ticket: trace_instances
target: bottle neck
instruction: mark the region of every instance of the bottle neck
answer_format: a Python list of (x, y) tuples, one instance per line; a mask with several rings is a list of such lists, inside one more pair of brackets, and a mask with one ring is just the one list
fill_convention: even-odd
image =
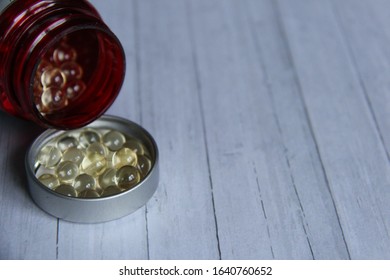
[[(15, 1), (3, 11), (0, 25), (0, 107), (11, 113), (31, 120), (43, 126), (65, 129), (75, 128), (86, 125), (104, 113), (112, 103), (119, 92), (124, 78), (125, 68), (125, 61), (124, 52), (119, 41), (103, 22), (97, 12), (87, 1), (53, 0), (42, 1), (36, 0)], [(2, 4), (10, 1), (0, 0)]]

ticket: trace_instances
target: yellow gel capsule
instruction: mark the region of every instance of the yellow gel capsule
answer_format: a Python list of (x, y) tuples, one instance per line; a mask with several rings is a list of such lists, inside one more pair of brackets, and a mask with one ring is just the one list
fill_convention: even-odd
[(36, 77), (39, 78), (40, 81), (41, 79), (42, 74), (46, 71), (54, 68), (54, 67), (51, 62), (45, 59), (42, 59), (39, 64), (36, 71)]
[(140, 172), (142, 177), (144, 178), (149, 172), (151, 168), (151, 160), (145, 156), (139, 154), (138, 159), (137, 167)]
[(37, 158), (37, 161), (45, 167), (48, 168), (52, 168), (54, 167), (60, 162), (62, 154), (60, 150), (53, 146), (44, 146), (40, 151)]
[(56, 192), (66, 196), (73, 197), (77, 197), (77, 191), (71, 186), (66, 184), (62, 184), (64, 185), (61, 185), (56, 188), (55, 189)]
[(102, 155), (98, 153), (88, 152), (84, 158), (81, 164), (81, 167), (83, 171), (87, 174), (95, 177), (100, 175), (105, 171), (107, 162), (106, 158)]
[(136, 168), (132, 166), (124, 166), (118, 170), (116, 174), (116, 178), (118, 185), (119, 188), (126, 190), (128, 190), (132, 188), (137, 184), (139, 183), (140, 179), (140, 174), (137, 168)]
[(117, 184), (116, 179), (116, 170), (111, 168), (109, 169), (107, 169), (104, 173), (99, 176), (99, 186), (103, 189), (104, 189), (110, 186), (115, 185)]
[(116, 151), (120, 149), (122, 147), (126, 140), (124, 135), (118, 131), (110, 131), (104, 135), (103, 140), (104, 143), (107, 147), (109, 149), (112, 151)]
[(58, 180), (57, 176), (56, 176), (52, 174), (42, 174), (38, 179), (42, 184), (51, 189), (53, 189), (58, 186), (60, 185), (60, 181)]
[(53, 61), (57, 64), (59, 65), (65, 62), (71, 61), (75, 61), (77, 57), (77, 53), (76, 50), (68, 45), (64, 44), (62, 44), (56, 48), (53, 53)]
[(77, 98), (86, 90), (86, 86), (84, 82), (81, 80), (72, 80), (74, 81), (69, 81), (69, 82), (65, 84), (64, 89), (65, 94), (68, 99), (73, 100)]
[(65, 136), (59, 139), (57, 144), (60, 150), (63, 152), (69, 149), (69, 148), (76, 147), (78, 146), (78, 142), (76, 138), (71, 136)]
[(122, 148), (113, 154), (113, 163), (114, 167), (118, 169), (126, 165), (127, 165), (135, 167), (137, 166), (137, 157), (136, 153), (132, 150), (128, 148)]
[(105, 157), (107, 155), (107, 151), (106, 147), (102, 144), (98, 142), (97, 142), (90, 144), (86, 150), (86, 153), (96, 153), (101, 155)]
[(56, 170), (57, 175), (60, 181), (67, 182), (74, 180), (78, 175), (79, 171), (79, 169), (77, 165), (73, 162), (65, 161), (59, 164)]
[(57, 88), (61, 88), (65, 83), (65, 77), (61, 70), (57, 68), (49, 68), (42, 73), (41, 78), (41, 84), (42, 84), (44, 88), (54, 87)]
[(114, 186), (110, 186), (104, 189), (101, 195), (102, 197), (114, 195), (122, 192), (122, 191), (118, 186), (112, 185)]
[(142, 155), (144, 154), (146, 149), (145, 148), (143, 144), (139, 141), (133, 138), (131, 138), (127, 140), (123, 146), (124, 147), (129, 148), (134, 151), (137, 155)]
[(71, 147), (67, 149), (66, 149), (64, 153), (63, 154), (63, 160), (66, 161), (70, 161), (75, 163), (78, 165), (80, 165), (84, 157), (84, 152), (76, 147)]
[(82, 77), (83, 73), (83, 71), (81, 67), (78, 63), (71, 61), (70, 62), (66, 62), (61, 65), (60, 69), (65, 77), (67, 81), (69, 81), (79, 79)]
[(43, 106), (48, 108), (48, 110), (56, 110), (61, 109), (67, 106), (68, 105), (68, 101), (66, 96), (62, 90), (58, 88), (53, 87), (49, 87), (44, 90), (41, 96), (41, 102)]
[(91, 176), (87, 174), (80, 174), (75, 178), (73, 186), (79, 192), (86, 190), (95, 190), (96, 186), (95, 179)]
[(100, 196), (100, 195), (97, 191), (93, 190), (83, 190), (85, 191), (80, 192), (78, 196), (80, 198), (99, 198)]
[(99, 134), (99, 133), (96, 132), (91, 130), (86, 130), (82, 132), (81, 132), (79, 137), (79, 141), (82, 146), (86, 148), (90, 146), (92, 144), (96, 142), (100, 142), (101, 138)]

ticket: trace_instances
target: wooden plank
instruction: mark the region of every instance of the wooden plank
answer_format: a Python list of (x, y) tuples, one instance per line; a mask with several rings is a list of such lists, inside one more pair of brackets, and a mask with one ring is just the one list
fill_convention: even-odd
[(28, 147), (34, 139), (42, 130), (32, 124), (12, 117), (0, 112), (0, 149), (2, 152), (0, 159), (0, 259), (56, 259), (57, 219), (50, 216), (38, 208), (33, 202), (28, 194), (24, 163), (24, 158)]
[(246, 7), (245, 11), (249, 16), (248, 28), (252, 30), (257, 48), (257, 55), (253, 58), (262, 61), (265, 73), (265, 82), (268, 86), (270, 97), (282, 138), (286, 156), (295, 188), (300, 201), (306, 222), (305, 228), (310, 240), (313, 253), (315, 259), (348, 259), (349, 255), (334, 203), (317, 149), (317, 145), (315, 141), (306, 110), (301, 94), (295, 71), (290, 56), (288, 46), (283, 33), (273, 1), (266, 0), (262, 1), (252, 0), (245, 5), (241, 5), (236, 8)]
[(358, 71), (359, 78), (370, 107), (374, 116), (374, 120), (377, 126), (389, 159), (390, 147), (390, 95), (388, 92), (390, 85), (390, 53), (388, 48), (390, 41), (390, 33), (388, 29), (390, 16), (389, 12), (390, 6), (388, 1), (333, 1), (334, 11), (336, 15), (347, 44), (351, 52), (351, 57)]
[(389, 164), (374, 121), (362, 89), (347, 47), (336, 21), (335, 16), (328, 1), (291, 1), (279, 0), (280, 15), (291, 49), (293, 59), (309, 116), (312, 124), (314, 135), (318, 144), (320, 154), (334, 199), (351, 257), (355, 259), (390, 258), (390, 247), (389, 230), (390, 222), (387, 218), (390, 214), (390, 207), (388, 189), (390, 178)]
[(197, 93), (195, 74), (192, 59), (192, 52), (187, 22), (185, 1), (137, 1), (137, 19), (139, 67), (139, 88), (141, 97), (143, 125), (151, 131), (159, 144), (161, 160), (161, 174), (160, 185), (154, 198), (148, 206), (147, 218), (148, 222), (149, 250), (151, 259), (219, 259), (218, 244), (208, 169), (201, 114)]
[(195, 48), (199, 79), (199, 87), (204, 112), (215, 202), (221, 248), (222, 258), (227, 259), (313, 259), (312, 240), (307, 231), (307, 221), (289, 168), (284, 145), (267, 85), (266, 77), (245, 14), (240, 11), (245, 3), (234, 1), (207, 1), (191, 1), (191, 11), (194, 34)]
[[(59, 239), (58, 258), (63, 259), (148, 259), (147, 240), (147, 231), (145, 211), (145, 206), (131, 215), (118, 220), (101, 224), (84, 225), (80, 224), (74, 224), (61, 221), (59, 227)], [(126, 72), (126, 77), (121, 91), (113, 106), (109, 109), (108, 114), (120, 116), (140, 123), (140, 111), (138, 98), (136, 77), (134, 32), (133, 1), (115, 1), (115, 3), (99, 0), (90, 1), (97, 9), (106, 23), (120, 40), (125, 50), (127, 63)]]

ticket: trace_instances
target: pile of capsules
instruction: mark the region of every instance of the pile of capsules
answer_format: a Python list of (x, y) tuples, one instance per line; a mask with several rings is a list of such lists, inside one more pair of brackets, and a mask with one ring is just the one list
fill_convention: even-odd
[(43, 115), (51, 113), (64, 108), (69, 105), (69, 102), (78, 98), (85, 90), (86, 86), (82, 79), (83, 75), (83, 69), (77, 62), (77, 54), (76, 50), (67, 44), (65, 40), (63, 40), (52, 50), (47, 52), (46, 54), (40, 62), (37, 68), (34, 81), (34, 102), (39, 112)]
[(51, 140), (42, 147), (38, 153), (35, 164), (35, 172), (36, 176), (41, 183), (54, 191), (66, 196), (84, 198), (96, 198), (114, 195), (133, 188), (148, 174), (152, 166), (150, 153), (142, 143), (137, 139), (124, 134), (116, 130), (100, 128), (84, 128), (63, 133), (56, 138)]

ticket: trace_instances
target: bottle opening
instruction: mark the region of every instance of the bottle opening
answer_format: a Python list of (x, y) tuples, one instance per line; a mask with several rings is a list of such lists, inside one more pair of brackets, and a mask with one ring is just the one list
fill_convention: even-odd
[(86, 28), (73, 31), (53, 41), (48, 48), (44, 50), (32, 76), (31, 81), (34, 107), (40, 119), (50, 126), (61, 128), (74, 128), (84, 126), (104, 113), (113, 102), (120, 89), (124, 76), (125, 68), (123, 51), (117, 39), (111, 34), (95, 28)]

